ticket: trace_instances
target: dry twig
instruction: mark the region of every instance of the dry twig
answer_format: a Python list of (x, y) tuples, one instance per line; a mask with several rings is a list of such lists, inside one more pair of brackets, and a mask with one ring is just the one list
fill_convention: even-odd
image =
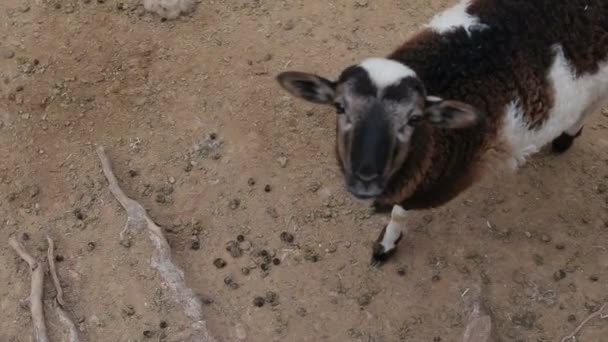
[(9, 238), (9, 244), (22, 259), (29, 265), (31, 276), (31, 289), (29, 298), (31, 314), (34, 327), (34, 342), (48, 342), (47, 331), (45, 321), (42, 301), (43, 297), (44, 267), (26, 251), (24, 247), (18, 240), (13, 237)]
[(604, 312), (608, 307), (608, 303), (605, 303), (600, 309), (590, 315), (579, 324), (573, 331), (573, 332), (566, 336), (562, 338), (560, 342), (565, 342), (569, 341), (576, 342), (576, 336), (589, 321), (597, 317), (604, 318), (602, 319), (608, 318), (608, 313), (604, 314)]
[(189, 337), (183, 337), (179, 341), (198, 342), (215, 342), (214, 338), (210, 335), (206, 327), (206, 323), (202, 318), (202, 308), (200, 302), (191, 289), (186, 286), (183, 271), (172, 262), (170, 247), (160, 228), (148, 215), (145, 209), (136, 201), (126, 196), (120, 187), (111, 167), (111, 163), (102, 146), (98, 146), (97, 152), (105, 176), (109, 184), (109, 189), (116, 199), (127, 212), (127, 222), (120, 236), (122, 240), (132, 229), (146, 229), (155, 247), (156, 253), (150, 265), (157, 270), (162, 278), (167, 284), (176, 299), (184, 308), (185, 313), (191, 321), (191, 332), (186, 332)]
[(49, 265), (49, 271), (53, 280), (53, 283), (56, 290), (55, 307), (56, 312), (64, 326), (67, 328), (69, 337), (68, 342), (79, 342), (78, 330), (76, 326), (67, 313), (64, 308), (65, 304), (63, 297), (63, 291), (56, 271), (54, 255), (54, 241), (47, 235), (48, 247), (47, 257)]

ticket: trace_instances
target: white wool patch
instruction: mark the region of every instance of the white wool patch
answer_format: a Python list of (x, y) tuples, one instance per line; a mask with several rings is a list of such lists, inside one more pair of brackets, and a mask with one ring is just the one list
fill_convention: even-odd
[(404, 222), (406, 218), (407, 214), (405, 209), (398, 205), (394, 205), (392, 210), (391, 219), (386, 229), (385, 234), (381, 242), (381, 244), (384, 248), (385, 251), (390, 251), (396, 247), (396, 241), (398, 240), (402, 233), (405, 234), (407, 229)]
[(367, 71), (373, 83), (380, 89), (396, 84), (402, 79), (406, 77), (415, 77), (416, 73), (411, 69), (405, 65), (396, 61), (383, 58), (368, 58), (358, 65)]
[(505, 123), (502, 134), (505, 139), (509, 144), (513, 155), (512, 166), (516, 167), (525, 163), (526, 158), (535, 153), (563, 133), (570, 129), (579, 128), (584, 117), (599, 109), (608, 102), (608, 61), (601, 64), (599, 71), (595, 74), (589, 74), (576, 78), (573, 68), (567, 60), (560, 45), (554, 46), (555, 55), (553, 64), (547, 76), (549, 81), (553, 88), (555, 96), (555, 103), (550, 111), (548, 120), (539, 129), (531, 130), (524, 120), (523, 111), (517, 98), (505, 108)]
[(489, 27), (481, 22), (478, 17), (468, 14), (467, 10), (472, 0), (461, 0), (458, 4), (434, 16), (433, 18), (427, 26), (428, 27), (439, 33), (449, 32), (450, 31), (459, 28), (463, 28), (470, 34), (471, 31), (475, 29), (481, 30)]
[(171, 20), (177, 18), (181, 13), (185, 14), (190, 12), (193, 8), (195, 4), (195, 0), (143, 0), (143, 4), (145, 9), (150, 12), (156, 13), (162, 18)]

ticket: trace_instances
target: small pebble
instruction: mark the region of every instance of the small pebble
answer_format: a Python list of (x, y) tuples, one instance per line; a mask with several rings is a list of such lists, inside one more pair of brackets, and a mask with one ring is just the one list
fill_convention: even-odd
[(247, 276), (248, 275), (250, 274), (250, 269), (246, 267), (243, 267), (241, 270), (242, 274)]
[(168, 179), (168, 181), (170, 184), (174, 184), (176, 183), (176, 179), (174, 177), (170, 176)]
[(0, 55), (5, 59), (10, 59), (14, 57), (15, 55), (14, 51), (6, 49), (2, 49), (1, 51), (0, 49)]
[(279, 157), (278, 160), (279, 163), (282, 168), (285, 168), (287, 166), (288, 160), (286, 157)]
[(296, 314), (297, 314), (301, 317), (305, 317), (307, 314), (307, 310), (305, 308), (301, 307), (300, 306), (297, 310), (296, 308)]
[(357, 301), (360, 306), (366, 306), (370, 304), (372, 299), (372, 297), (371, 295), (366, 293), (359, 297)]
[(226, 246), (226, 249), (230, 254), (233, 258), (237, 258), (242, 256), (242, 252), (240, 248), (239, 249), (239, 244), (235, 241), (229, 241)]
[(252, 246), (250, 241), (244, 241), (239, 243), (239, 247), (242, 251), (246, 251), (250, 250)]
[(267, 184), (268, 185), (265, 185), (264, 190), (266, 193), (267, 191), (267, 193), (272, 191), (272, 189), (271, 185)]
[(87, 249), (88, 251), (92, 251), (96, 248), (96, 244), (93, 242), (88, 242), (87, 245)]
[(226, 262), (222, 259), (220, 258), (216, 258), (213, 263), (216, 268), (221, 269), (225, 267), (226, 266)]
[(190, 244), (190, 248), (193, 250), (199, 250), (200, 248), (200, 242), (198, 238), (199, 237), (193, 237)]
[(276, 258), (275, 257), (272, 261), (274, 265), (280, 265), (281, 261), (280, 259)]
[(255, 297), (253, 301), (254, 306), (258, 307), (262, 307), (265, 303), (265, 302), (264, 298), (260, 297)]
[(397, 269), (397, 272), (399, 276), (405, 276), (407, 273), (407, 271), (405, 267), (401, 267)]
[(560, 270), (555, 272), (553, 276), (553, 277), (555, 281), (559, 281), (565, 278), (566, 276), (566, 272), (564, 270), (560, 269)]
[(232, 199), (229, 203), (229, 208), (233, 210), (235, 210), (239, 208), (241, 203), (239, 199)]
[(561, 244), (556, 244), (556, 246), (555, 246), (557, 250), (563, 250), (565, 249), (565, 245), (560, 243)]
[(543, 234), (541, 237), (541, 241), (545, 243), (549, 243), (551, 241), (551, 237), (549, 235)]
[(231, 277), (226, 277), (225, 279), (224, 277), (224, 282), (229, 288), (234, 289), (238, 289), (239, 285), (235, 282), (234, 281)]
[(268, 291), (266, 294), (264, 299), (266, 303), (268, 303), (272, 305), (273, 306), (277, 306), (279, 303), (278, 299), (278, 295), (274, 292), (272, 291)]
[(290, 233), (286, 232), (282, 232), (280, 235), (280, 240), (286, 243), (293, 243), (294, 239), (294, 236)]
[(239, 242), (243, 242), (245, 239), (245, 237), (241, 234), (237, 236), (237, 241)]
[(133, 306), (131, 305), (127, 305), (123, 308), (122, 312), (127, 316), (133, 316), (135, 314), (135, 310)]
[(595, 282), (599, 281), (599, 276), (594, 274), (595, 275), (592, 275), (588, 278), (592, 281)]

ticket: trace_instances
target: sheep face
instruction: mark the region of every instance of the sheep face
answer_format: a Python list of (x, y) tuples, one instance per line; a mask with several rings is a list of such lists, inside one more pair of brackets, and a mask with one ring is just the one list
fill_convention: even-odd
[(332, 105), (337, 111), (336, 146), (337, 158), (345, 177), (347, 189), (354, 196), (361, 199), (372, 199), (381, 197), (389, 181), (401, 167), (406, 160), (410, 150), (417, 147), (410, 142), (418, 125), (431, 125), (443, 128), (456, 128), (467, 127), (477, 122), (481, 115), (469, 105), (455, 101), (448, 101), (435, 97), (427, 97), (424, 85), (413, 71), (403, 64), (387, 59), (375, 58), (366, 60), (359, 64), (346, 68), (335, 82), (313, 74), (298, 72), (284, 72), (277, 76), (278, 83), (292, 95), (314, 103)]

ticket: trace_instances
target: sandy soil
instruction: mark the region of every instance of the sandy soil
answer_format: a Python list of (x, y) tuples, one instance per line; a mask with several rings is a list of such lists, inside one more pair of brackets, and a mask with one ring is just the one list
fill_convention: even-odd
[[(209, 328), (219, 341), (458, 341), (465, 328), (467, 289), (483, 284), (483, 297), (492, 313), (497, 334), (504, 341), (558, 341), (608, 298), (608, 163), (607, 117), (597, 112), (572, 150), (560, 157), (542, 152), (515, 176), (498, 172), (442, 209), (411, 214), (410, 232), (395, 259), (379, 269), (369, 268), (370, 247), (388, 217), (370, 215), (367, 207), (352, 200), (344, 190), (333, 155), (334, 113), (294, 100), (281, 91), (272, 77), (288, 67), (333, 76), (345, 66), (367, 56), (386, 54), (449, 2), (444, 0), (336, 1), (204, 1), (190, 17), (163, 23), (132, 1), (4, 0), (0, 2), (0, 313), (0, 341), (30, 341), (31, 322), (28, 309), (21, 304), (29, 292), (29, 269), (4, 243), (12, 234), (29, 233), (28, 247), (42, 257), (46, 231), (56, 238), (59, 274), (63, 281), (69, 313), (76, 317), (85, 341), (161, 341), (180, 331), (181, 317), (149, 264), (152, 247), (145, 235), (135, 236), (131, 247), (120, 245), (118, 235), (127, 216), (108, 191), (94, 148), (103, 143), (127, 194), (141, 202), (164, 229), (189, 285), (202, 297)], [(608, 333), (608, 322), (597, 319), (583, 330), (579, 341), (603, 341)], [(62, 341), (58, 319), (49, 311), (48, 323), (52, 341)], [(225, 245), (242, 234), (242, 256), (233, 257)], [(281, 262), (262, 269), (262, 250)], [(293, 243), (282, 241), (281, 232), (293, 234)], [(255, 297), (267, 298), (262, 308), (254, 305)], [(227, 265), (219, 270), (213, 263), (221, 257)], [(227, 276), (239, 286), (224, 284)], [(55, 293), (48, 283), (47, 299)]]

